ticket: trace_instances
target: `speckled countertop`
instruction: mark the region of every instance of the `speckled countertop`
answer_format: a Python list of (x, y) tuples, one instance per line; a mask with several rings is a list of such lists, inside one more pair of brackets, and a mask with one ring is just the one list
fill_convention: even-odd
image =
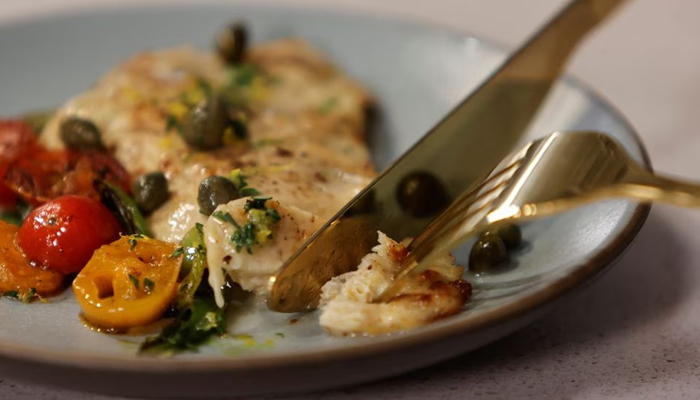
[[(617, 266), (589, 289), (575, 297), (538, 322), (490, 346), (433, 367), (388, 380), (345, 389), (293, 397), (268, 397), (264, 399), (445, 399), (500, 399), (519, 398), (552, 399), (700, 399), (700, 291), (696, 287), (700, 286), (700, 213), (656, 205), (638, 238)], [(700, 180), (700, 55), (698, 50), (700, 2), (696, 0), (630, 0), (630, 5), (579, 50), (569, 69), (608, 97), (636, 126), (647, 146), (656, 170)], [(386, 15), (397, 14), (465, 30), (506, 43), (517, 44), (564, 1), (560, 0), (382, 0), (257, 0), (266, 3), (316, 4)], [(29, 15), (96, 6), (92, 0), (0, 0), (0, 23)], [(0, 379), (0, 399), (13, 400), (57, 399), (102, 400), (106, 397), (41, 387)], [(126, 1), (104, 0), (98, 6)]]

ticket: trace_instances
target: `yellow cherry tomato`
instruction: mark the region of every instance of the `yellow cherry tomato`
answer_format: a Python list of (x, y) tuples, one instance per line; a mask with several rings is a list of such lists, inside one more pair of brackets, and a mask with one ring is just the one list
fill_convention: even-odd
[(60, 273), (31, 266), (29, 261), (16, 244), (16, 238), (19, 227), (0, 221), (0, 292), (6, 295), (14, 292), (20, 300), (32, 292), (44, 296), (55, 294), (64, 288), (64, 278)]
[(182, 256), (174, 254), (176, 245), (138, 235), (122, 237), (118, 240), (95, 251), (94, 255), (78, 275), (73, 282), (73, 289), (85, 319), (99, 327), (115, 329), (123, 329), (146, 325), (160, 319), (175, 296)]

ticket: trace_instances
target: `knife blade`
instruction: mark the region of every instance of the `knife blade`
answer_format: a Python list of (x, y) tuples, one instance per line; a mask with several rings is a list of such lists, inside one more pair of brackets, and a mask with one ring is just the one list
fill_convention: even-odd
[(574, 0), (569, 3), (500, 66), (497, 70), (432, 129), (344, 207), (287, 260), (276, 275), (269, 279), (267, 304), (270, 309), (281, 312), (297, 312), (317, 307), (322, 285), (333, 277), (355, 269), (364, 255), (368, 254), (377, 242), (377, 230), (395, 239), (417, 236), (454, 198), (480, 181), (514, 148), (526, 131), (574, 48), (589, 31), (597, 25), (625, 0)]

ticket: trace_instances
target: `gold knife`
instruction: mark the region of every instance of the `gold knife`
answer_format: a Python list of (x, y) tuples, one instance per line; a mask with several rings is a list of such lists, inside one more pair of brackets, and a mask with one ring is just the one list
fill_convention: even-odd
[(269, 281), (268, 308), (282, 312), (297, 312), (317, 307), (322, 285), (333, 277), (355, 269), (364, 255), (368, 254), (377, 242), (377, 230), (397, 240), (418, 235), (458, 195), (482, 180), (514, 147), (522, 137), (553, 84), (558, 78), (571, 52), (583, 37), (625, 0), (574, 0), (567, 5), (530, 39), (506, 60), (504, 64), (411, 148), (353, 199), (307, 241)]

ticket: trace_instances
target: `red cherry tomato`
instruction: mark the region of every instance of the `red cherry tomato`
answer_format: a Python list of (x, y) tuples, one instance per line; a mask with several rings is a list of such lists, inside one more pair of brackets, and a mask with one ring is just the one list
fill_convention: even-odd
[[(33, 153), (39, 150), (36, 138), (30, 126), (24, 122), (19, 120), (0, 120), (0, 179), (5, 176), (9, 163), (23, 156), (29, 156)], [(5, 183), (0, 180), (0, 206), (13, 206), (17, 200), (17, 194)]]
[(29, 259), (36, 264), (61, 273), (66, 274), (79, 272), (87, 263), (96, 249), (119, 238), (119, 225), (116, 219), (101, 203), (86, 197), (67, 195), (55, 199), (33, 210), (27, 217), (20, 228), (17, 238), (19, 245)]

